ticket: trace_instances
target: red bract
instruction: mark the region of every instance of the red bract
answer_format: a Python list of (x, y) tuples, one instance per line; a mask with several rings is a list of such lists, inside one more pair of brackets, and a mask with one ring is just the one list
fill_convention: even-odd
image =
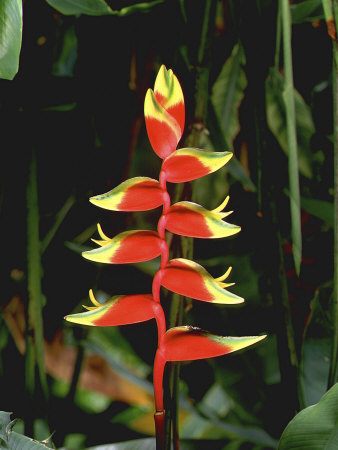
[(139, 231), (127, 231), (119, 234), (112, 239), (100, 248), (83, 252), (82, 256), (87, 259), (97, 262), (118, 264), (133, 263), (141, 262), (153, 259), (160, 255), (162, 253), (163, 241), (159, 238), (158, 233), (153, 231), (141, 230)]
[(181, 295), (193, 298), (199, 300), (213, 303), (228, 304), (235, 304), (242, 303), (244, 299), (224, 289), (224, 287), (232, 285), (224, 283), (219, 279), (215, 279), (200, 265), (192, 261), (181, 258), (170, 260), (166, 267), (161, 270), (161, 284), (166, 288)]
[(90, 198), (90, 202), (97, 206), (110, 210), (119, 211), (144, 211), (153, 209), (163, 204), (163, 197), (164, 193), (158, 181), (147, 177), (136, 177), (125, 181), (112, 190), (104, 194), (98, 195)]
[(180, 326), (168, 330), (165, 334), (161, 343), (160, 351), (166, 361), (181, 361), (202, 359), (224, 355), (247, 347), (265, 338), (266, 336), (231, 337), (218, 336), (195, 327), (185, 326)]
[(239, 226), (227, 223), (222, 220), (228, 213), (221, 213), (215, 210), (213, 211), (209, 211), (197, 204), (183, 201), (172, 205), (165, 216), (166, 218), (165, 225), (166, 229), (176, 234), (190, 237), (201, 238), (218, 238), (230, 236), (238, 233), (241, 229)]
[(193, 148), (178, 149), (165, 159), (162, 165), (162, 169), (168, 182), (178, 183), (190, 181), (200, 178), (216, 171), (226, 164), (232, 158), (232, 153), (228, 152), (209, 152)]
[(126, 295), (115, 296), (111, 298), (103, 304), (98, 303), (90, 290), (90, 297), (95, 307), (85, 307), (89, 311), (69, 315), (65, 317), (67, 321), (84, 325), (99, 326), (112, 326), (123, 325), (146, 321), (155, 317), (155, 309), (157, 305), (150, 294)]

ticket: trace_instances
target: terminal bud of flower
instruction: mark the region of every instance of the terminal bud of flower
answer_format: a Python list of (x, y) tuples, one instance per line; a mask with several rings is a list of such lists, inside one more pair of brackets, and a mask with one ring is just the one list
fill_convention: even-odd
[(144, 110), (147, 131), (150, 142), (154, 151), (163, 159), (170, 155), (176, 148), (184, 129), (185, 116), (184, 99), (182, 90), (180, 84), (171, 69), (168, 70), (162, 65), (155, 81), (154, 90), (149, 89), (145, 97)]

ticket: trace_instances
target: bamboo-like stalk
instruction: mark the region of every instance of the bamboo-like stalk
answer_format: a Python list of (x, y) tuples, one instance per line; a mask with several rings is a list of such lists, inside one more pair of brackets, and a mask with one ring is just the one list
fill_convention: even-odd
[[(41, 254), (39, 234), (39, 219), (38, 196), (36, 156), (34, 150), (32, 156), (29, 171), (29, 176), (27, 190), (27, 267), (28, 289), (29, 300), (28, 309), (28, 324), (27, 331), (29, 335), (29, 341), (31, 340), (33, 344), (35, 358), (31, 354), (26, 360), (26, 373), (33, 376), (33, 367), (27, 367), (27, 365), (37, 364), (40, 381), (43, 393), (46, 400), (48, 397), (48, 388), (44, 362), (43, 322), (42, 313), (41, 268)], [(34, 380), (28, 381), (31, 390), (34, 384)]]
[[(334, 267), (333, 290), (332, 315), (334, 327), (332, 342), (331, 363), (329, 373), (328, 388), (332, 387), (337, 380), (338, 339), (338, 44), (336, 36), (332, 43), (333, 49), (333, 63), (332, 76), (333, 98), (333, 111), (334, 155), (334, 237)], [(338, 0), (333, 0), (333, 6), (334, 18), (336, 29), (337, 31), (338, 21)]]
[(70, 210), (75, 203), (75, 195), (71, 194), (66, 200), (62, 207), (61, 208), (56, 215), (54, 224), (51, 228), (47, 233), (41, 243), (41, 255), (43, 254), (53, 239), (59, 228)]
[(288, 148), (288, 159), (289, 177), (290, 197), (291, 229), (293, 253), (295, 268), (298, 275), (300, 271), (302, 248), (301, 223), (300, 216), (300, 198), (299, 181), (298, 158), (298, 153), (296, 129), (295, 102), (294, 93), (292, 55), (291, 36), (291, 20), (289, 0), (280, 0), (280, 11), (282, 23), (282, 32), (285, 80), (283, 95), (286, 111), (287, 136)]

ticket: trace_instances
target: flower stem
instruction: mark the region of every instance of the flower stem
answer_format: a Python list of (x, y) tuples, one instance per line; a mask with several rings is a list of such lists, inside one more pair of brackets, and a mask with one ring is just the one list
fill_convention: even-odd
[(156, 353), (154, 363), (154, 376), (153, 374), (154, 382), (154, 390), (155, 404), (156, 412), (160, 412), (164, 410), (163, 397), (163, 375), (165, 364), (165, 360), (163, 356), (162, 351), (159, 346)]
[(156, 411), (154, 415), (156, 434), (156, 450), (162, 450), (164, 449), (165, 441), (165, 431), (164, 433), (165, 427), (165, 412), (164, 410), (162, 411)]

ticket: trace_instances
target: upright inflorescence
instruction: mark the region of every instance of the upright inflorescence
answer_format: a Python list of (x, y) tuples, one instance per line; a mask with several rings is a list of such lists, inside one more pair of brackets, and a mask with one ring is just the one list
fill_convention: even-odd
[(155, 422), (158, 448), (163, 448), (164, 436), (163, 375), (166, 362), (192, 360), (220, 356), (250, 346), (266, 336), (234, 337), (218, 336), (194, 327), (186, 326), (173, 327), (167, 330), (165, 317), (160, 298), (161, 287), (184, 296), (206, 302), (222, 304), (237, 304), (243, 302), (242, 298), (225, 289), (233, 284), (224, 282), (230, 273), (231, 267), (220, 278), (214, 278), (198, 263), (182, 258), (170, 259), (170, 253), (165, 234), (166, 230), (178, 235), (199, 238), (220, 238), (234, 235), (240, 231), (240, 227), (223, 221), (232, 212), (222, 212), (228, 203), (229, 197), (216, 209), (209, 211), (197, 204), (185, 200), (172, 205), (166, 183), (181, 183), (197, 179), (216, 171), (227, 163), (232, 156), (232, 152), (209, 152), (193, 148), (176, 149), (183, 132), (185, 120), (184, 98), (180, 84), (172, 71), (162, 66), (156, 78), (154, 90), (149, 89), (146, 95), (144, 109), (146, 126), (150, 142), (154, 151), (163, 161), (158, 180), (145, 177), (136, 177), (125, 181), (109, 192), (90, 198), (93, 204), (106, 209), (116, 211), (144, 211), (162, 206), (162, 213), (157, 225), (157, 231), (141, 230), (125, 231), (112, 238), (107, 237), (98, 224), (99, 240), (93, 240), (100, 247), (83, 253), (84, 258), (97, 262), (114, 264), (135, 263), (161, 257), (160, 267), (153, 279), (152, 294), (116, 295), (102, 305), (96, 300), (92, 291), (88, 294), (94, 306), (88, 307), (86, 312), (66, 316), (66, 320), (84, 325), (107, 326), (130, 324), (155, 318), (158, 331), (158, 342), (154, 365)]

